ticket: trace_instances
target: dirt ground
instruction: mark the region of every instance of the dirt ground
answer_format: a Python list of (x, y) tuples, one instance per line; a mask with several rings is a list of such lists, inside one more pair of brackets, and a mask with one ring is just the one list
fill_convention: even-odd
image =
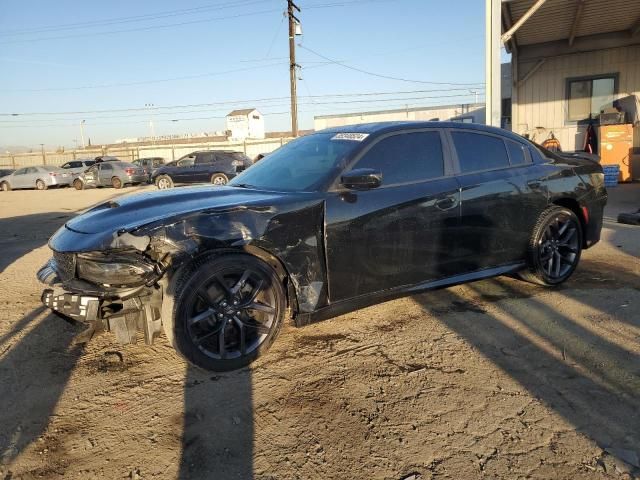
[(112, 189), (8, 192), (0, 195), (0, 480), (41, 478), (220, 479), (376, 479), (487, 478), (592, 479), (640, 476), (640, 429), (640, 227), (615, 224), (616, 213), (640, 208), (640, 184), (612, 188), (602, 242), (585, 253), (577, 272), (567, 284), (553, 291), (504, 277), (397, 300), (300, 329), (286, 327), (268, 354), (251, 368), (227, 374), (208, 374), (187, 366), (161, 338), (152, 348), (143, 345), (117, 346), (110, 335), (100, 335), (83, 348), (70, 344), (78, 328), (40, 307), (36, 270), (51, 256), (45, 242), (58, 227), (82, 208), (123, 193)]

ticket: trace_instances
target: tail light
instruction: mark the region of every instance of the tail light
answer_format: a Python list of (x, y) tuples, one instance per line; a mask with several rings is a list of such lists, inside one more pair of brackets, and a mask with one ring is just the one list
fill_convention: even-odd
[(136, 171), (136, 169), (132, 168), (125, 168), (125, 171), (127, 175), (134, 175)]
[(53, 172), (49, 172), (49, 175), (52, 177), (54, 177), (58, 175), (57, 173)]

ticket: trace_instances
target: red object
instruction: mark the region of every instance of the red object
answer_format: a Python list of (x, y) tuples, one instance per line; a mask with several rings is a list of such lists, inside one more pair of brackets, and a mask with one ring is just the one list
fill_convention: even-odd
[(54, 177), (57, 176), (57, 173), (53, 172), (49, 172), (49, 175)]
[(585, 222), (585, 224), (588, 224), (589, 222), (589, 212), (588, 207), (584, 206), (583, 205), (582, 210)]
[(133, 168), (126, 168), (125, 171), (128, 175), (134, 175), (135, 171), (135, 169)]

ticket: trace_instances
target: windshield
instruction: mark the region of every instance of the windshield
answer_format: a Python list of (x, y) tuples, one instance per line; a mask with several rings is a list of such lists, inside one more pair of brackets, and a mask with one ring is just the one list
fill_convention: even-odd
[(355, 150), (359, 146), (359, 141), (335, 139), (336, 133), (320, 133), (301, 137), (286, 144), (246, 170), (230, 182), (231, 186), (240, 186), (245, 185), (262, 189), (278, 191), (314, 191), (328, 178), (344, 167), (344, 160), (348, 154)]

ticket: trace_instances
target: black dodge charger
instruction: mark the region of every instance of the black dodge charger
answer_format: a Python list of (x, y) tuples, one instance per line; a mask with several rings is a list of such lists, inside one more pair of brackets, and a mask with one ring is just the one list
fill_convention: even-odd
[(193, 364), (211, 370), (230, 370), (249, 364), (272, 344), (288, 311), (299, 326), (404, 295), (505, 274), (519, 274), (523, 279), (552, 287), (567, 280), (578, 265), (582, 250), (599, 241), (606, 195), (601, 166), (589, 160), (562, 158), (510, 132), (490, 127), (456, 123), (404, 122), (367, 124), (329, 129), (296, 139), (277, 150), (222, 187), (207, 186), (139, 194), (105, 202), (72, 219), (48, 241), (54, 256), (37, 274), (46, 287), (41, 300), (53, 310), (89, 325), (78, 341), (86, 341), (96, 332), (108, 330), (122, 343), (133, 342), (140, 333), (148, 344), (163, 330), (176, 349)]

